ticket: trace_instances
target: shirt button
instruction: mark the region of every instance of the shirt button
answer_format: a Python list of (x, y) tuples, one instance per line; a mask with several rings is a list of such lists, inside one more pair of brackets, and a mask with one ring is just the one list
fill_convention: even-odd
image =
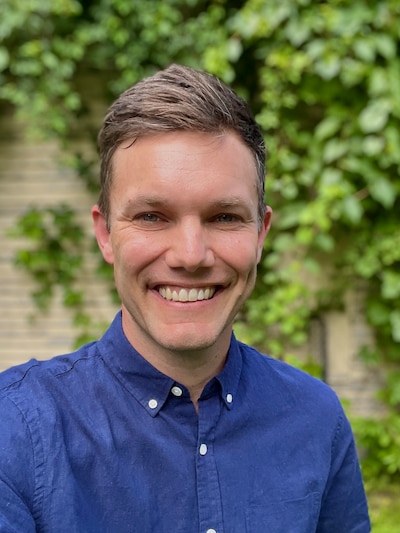
[(230, 404), (231, 402), (232, 404), (233, 398), (232, 394), (228, 393), (226, 396), (226, 400), (228, 404), (229, 403)]
[(207, 445), (203, 443), (203, 444), (200, 445), (199, 451), (200, 455), (204, 456), (205, 455), (206, 455), (208, 450)]
[(158, 403), (156, 399), (151, 399), (148, 401), (148, 405), (151, 409), (155, 409), (158, 405)]
[(208, 529), (206, 533), (217, 533), (215, 529), (211, 528), (212, 529)]
[(177, 397), (178, 397), (182, 396), (183, 392), (181, 388), (177, 386), (173, 386), (171, 390), (172, 394)]

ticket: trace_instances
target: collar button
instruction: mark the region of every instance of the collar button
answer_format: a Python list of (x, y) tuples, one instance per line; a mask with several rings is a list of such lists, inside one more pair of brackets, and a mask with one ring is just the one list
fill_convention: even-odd
[(183, 392), (181, 388), (178, 386), (173, 386), (171, 390), (171, 392), (174, 396), (178, 397), (182, 396)]
[(148, 402), (148, 406), (152, 409), (153, 409), (157, 408), (158, 404), (157, 400), (155, 399), (150, 399)]

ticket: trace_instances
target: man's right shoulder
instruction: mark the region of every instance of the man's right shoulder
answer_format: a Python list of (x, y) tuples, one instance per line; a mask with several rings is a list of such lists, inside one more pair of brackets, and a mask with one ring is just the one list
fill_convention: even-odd
[(59, 355), (47, 360), (32, 359), (24, 363), (9, 368), (0, 373), (0, 395), (8, 396), (11, 393), (27, 388), (31, 390), (37, 385), (41, 383), (50, 380), (54, 377), (69, 371), (81, 360), (86, 360), (97, 355), (97, 350), (94, 350), (96, 343), (94, 342), (81, 347), (81, 348), (75, 352)]

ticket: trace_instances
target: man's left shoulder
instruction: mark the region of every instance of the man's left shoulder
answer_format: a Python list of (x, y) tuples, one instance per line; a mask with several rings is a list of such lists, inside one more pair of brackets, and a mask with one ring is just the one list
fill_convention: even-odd
[(323, 406), (341, 410), (340, 403), (336, 394), (332, 388), (326, 383), (320, 379), (311, 375), (304, 371), (291, 365), (286, 362), (261, 353), (254, 348), (242, 343), (238, 343), (243, 357), (244, 370), (248, 372), (253, 382), (259, 384), (259, 388), (266, 391), (274, 392), (280, 396), (284, 396), (288, 399), (293, 399), (297, 404), (302, 403), (309, 403), (314, 405), (318, 403)]

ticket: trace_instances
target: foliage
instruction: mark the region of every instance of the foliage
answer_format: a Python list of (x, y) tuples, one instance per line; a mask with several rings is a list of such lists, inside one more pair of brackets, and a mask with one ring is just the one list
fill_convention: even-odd
[(74, 213), (71, 208), (65, 205), (41, 210), (34, 208), (20, 218), (15, 229), (11, 234), (15, 237), (27, 237), (37, 245), (32, 249), (22, 249), (18, 251), (16, 258), (16, 264), (25, 268), (34, 278), (38, 289), (32, 294), (39, 309), (43, 310), (47, 309), (51, 300), (55, 285), (63, 288), (63, 302), (66, 307), (79, 307), (82, 300), (82, 293), (74, 288), (74, 284), (82, 266), (83, 260), (83, 252), (82, 243), (84, 234), (81, 227), (74, 219)]
[[(398, 221), (400, 202), (400, 81), (399, 30), (400, 6), (397, 0), (269, 0), (168, 0), (90, 0), (25, 1), (16, 7), (11, 0), (2, 0), (0, 27), (0, 98), (12, 103), (35, 130), (64, 140), (83, 132), (84, 117), (93, 108), (93, 93), (107, 101), (136, 80), (174, 61), (205, 68), (229, 82), (249, 101), (264, 131), (269, 150), (267, 198), (275, 211), (274, 224), (260, 269), (258, 284), (237, 325), (247, 339), (281, 358), (306, 342), (310, 319), (328, 309), (340, 308), (344, 293), (362, 281), (366, 289), (367, 316), (376, 333), (375, 364), (390, 364), (386, 399), (393, 415), (378, 427), (394, 445), (398, 440), (400, 428), (392, 423), (400, 405), (399, 379), (400, 309), (400, 227)], [(385, 452), (381, 450), (380, 437), (368, 424), (359, 428), (374, 460), (383, 464)], [(89, 163), (78, 158), (78, 165), (87, 174)], [(85, 86), (84, 75), (95, 81)]]
[(81, 283), (86, 244), (83, 229), (77, 220), (75, 212), (67, 205), (62, 204), (55, 207), (43, 209), (32, 208), (20, 218), (14, 229), (10, 232), (10, 236), (28, 239), (31, 245), (18, 251), (15, 258), (16, 265), (23, 268), (33, 277), (36, 287), (32, 295), (35, 303), (39, 310), (43, 312), (48, 310), (57, 289), (61, 289), (63, 305), (72, 312), (73, 322), (80, 332), (76, 341), (78, 345), (92, 338), (93, 334), (100, 329), (104, 329), (104, 324), (97, 324), (85, 310), (85, 300), (84, 291)]
[(14, 104), (21, 119), (30, 121), (30, 125), (35, 132), (51, 131), (55, 135), (66, 134), (71, 123), (71, 115), (79, 109), (81, 102), (79, 94), (76, 90), (73, 81), (78, 62), (83, 58), (84, 49), (74, 38), (73, 32), (74, 24), (83, 9), (77, 0), (29, 0), (19, 3), (17, 8), (13, 0), (0, 0), (1, 13), (0, 24), (0, 98)]
[(365, 479), (369, 482), (372, 480), (379, 480), (387, 482), (400, 482), (400, 458), (399, 454), (400, 442), (400, 418), (397, 413), (392, 413), (382, 419), (361, 419), (353, 421), (353, 427), (359, 437), (359, 445), (368, 452), (363, 462), (363, 472)]
[(397, 483), (383, 487), (376, 487), (368, 489), (368, 497), (371, 515), (372, 529), (375, 533), (392, 533), (396, 531), (400, 522), (400, 508), (398, 504), (400, 493), (400, 487)]

